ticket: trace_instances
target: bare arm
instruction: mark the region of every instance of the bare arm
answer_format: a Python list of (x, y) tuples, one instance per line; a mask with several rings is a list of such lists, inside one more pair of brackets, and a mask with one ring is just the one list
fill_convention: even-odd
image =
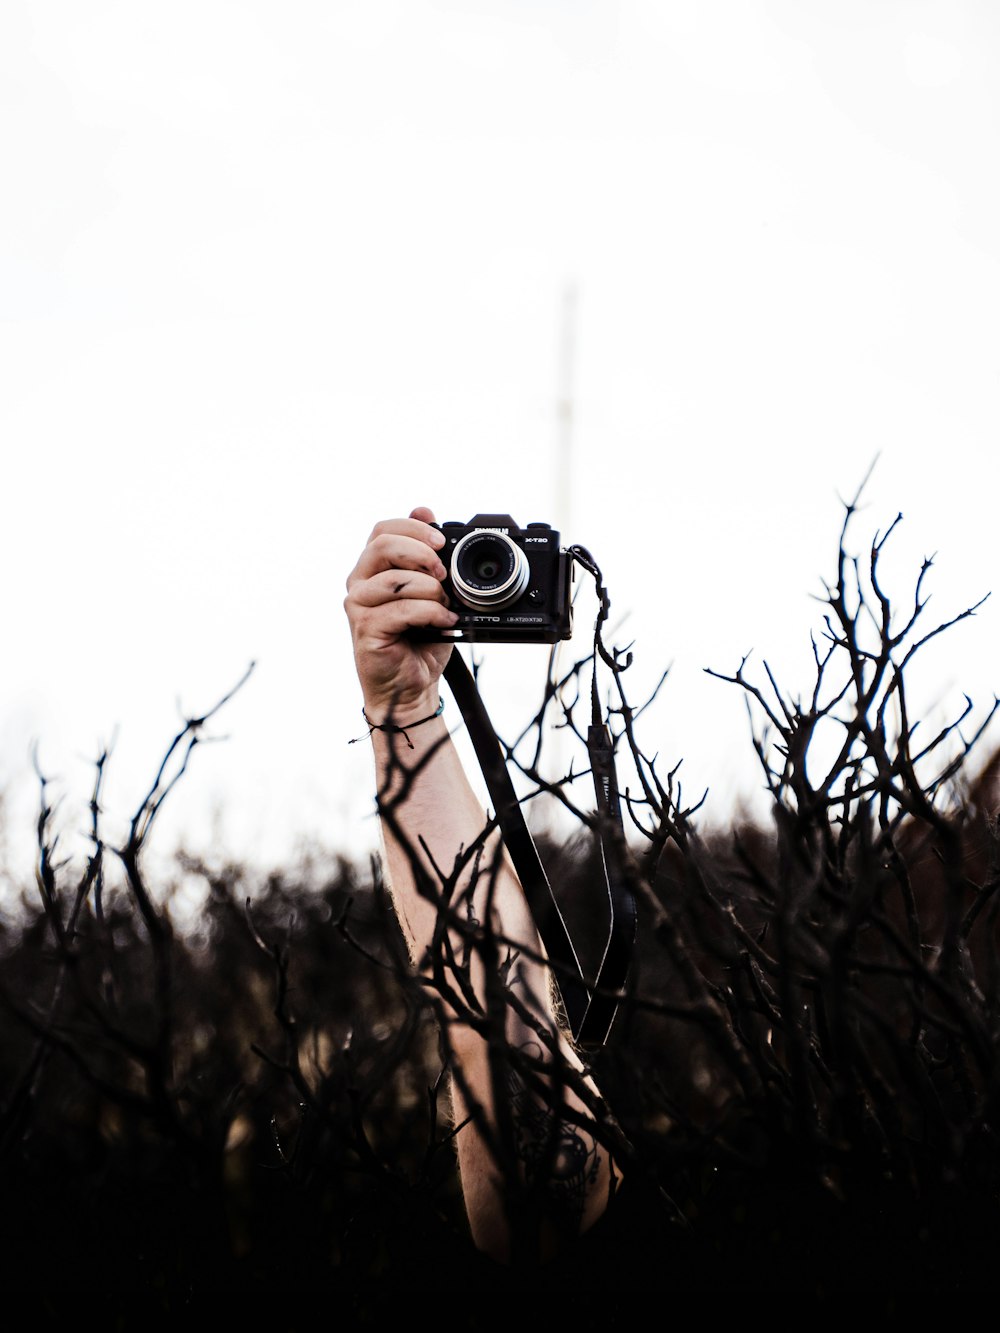
[[(484, 839), (487, 816), (470, 785), (443, 716), (422, 722), (438, 708), (440, 677), (453, 646), (446, 644), (415, 644), (405, 637), (410, 625), (451, 626), (456, 619), (446, 606), (441, 581), (445, 572), (436, 552), (444, 542), (428, 509), (414, 509), (409, 518), (378, 524), (348, 581), (346, 605), (367, 718), (410, 728), (404, 735), (372, 730), (386, 870), (393, 899), (415, 965), (437, 978), (446, 1001), (441, 1008), (455, 1065), (452, 1093), (458, 1123), (472, 1116), (456, 1136), (462, 1187), (473, 1238), (492, 1257), (509, 1261), (516, 1247), (518, 1215), (511, 1198), (529, 1199), (544, 1249), (552, 1250), (565, 1235), (585, 1230), (604, 1212), (615, 1172), (608, 1153), (592, 1132), (587, 1102), (598, 1097), (556, 1016), (542, 944), (515, 872), (495, 833)], [(472, 955), (469, 976), (473, 995), (462, 995), (458, 976), (447, 972), (448, 949), (441, 947), (442, 879), (456, 892), (452, 901), (466, 920), (488, 926)], [(494, 1026), (473, 1019), (496, 1009), (498, 989), (503, 993), (502, 1022), (507, 1058), (497, 1052)], [(517, 1158), (520, 1195), (497, 1163)], [(449, 940), (458, 957), (470, 933), (454, 930)], [(462, 856), (475, 845), (479, 854)], [(446, 1002), (451, 987), (456, 1003)]]

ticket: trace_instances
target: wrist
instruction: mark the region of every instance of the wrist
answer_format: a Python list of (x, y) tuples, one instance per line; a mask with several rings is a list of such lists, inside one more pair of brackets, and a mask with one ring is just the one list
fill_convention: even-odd
[[(390, 704), (372, 705), (366, 700), (361, 713), (368, 728), (368, 737), (382, 736), (394, 749), (397, 742), (412, 750), (416, 745), (423, 749), (422, 740), (425, 744), (440, 732), (439, 718), (444, 711), (444, 696), (436, 688), (402, 704), (394, 701)], [(411, 732), (415, 733), (415, 737), (411, 738)]]
[[(363, 707), (362, 714), (369, 729), (368, 736), (375, 742), (376, 754), (381, 750), (377, 738), (382, 736), (381, 749), (387, 745), (394, 753), (397, 743), (404, 744), (409, 751), (425, 749), (427, 745), (439, 742), (442, 734), (447, 735), (439, 721), (444, 710), (444, 699), (439, 698), (436, 706), (428, 712), (412, 717), (394, 710), (385, 721), (379, 722)], [(411, 738), (411, 733), (415, 734), (416, 740)]]
[(413, 698), (404, 700), (380, 697), (365, 697), (363, 708), (364, 719), (371, 730), (392, 733), (429, 722), (442, 714), (444, 705), (443, 697), (435, 686)]
[(436, 707), (425, 715), (411, 719), (401, 715), (397, 712), (391, 712), (384, 722), (380, 723), (368, 714), (367, 709), (363, 709), (363, 714), (367, 723), (372, 730), (394, 733), (403, 732), (410, 728), (419, 726), (432, 721), (441, 716), (444, 708), (444, 699), (439, 699)]

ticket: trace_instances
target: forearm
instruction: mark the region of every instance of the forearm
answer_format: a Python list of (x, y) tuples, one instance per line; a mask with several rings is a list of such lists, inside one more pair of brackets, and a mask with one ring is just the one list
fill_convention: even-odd
[[(372, 736), (386, 878), (414, 965), (426, 972), (434, 971), (434, 941), (440, 942), (443, 924), (451, 918), (450, 940), (457, 957), (465, 953), (461, 936), (473, 937), (481, 964), (474, 969), (477, 1005), (486, 1007), (481, 962), (483, 951), (495, 943), (497, 947), (518, 949), (518, 974), (523, 1000), (534, 1018), (554, 1034), (557, 1029), (541, 942), (521, 887), (496, 830), (487, 832), (488, 818), (470, 783), (443, 716), (399, 734), (373, 730)], [(442, 975), (439, 957), (437, 977), (450, 985), (454, 979)], [(414, 718), (422, 715), (423, 704), (408, 711)], [(405, 727), (409, 717), (402, 715), (393, 722)]]
[[(563, 1234), (585, 1229), (601, 1214), (608, 1200), (613, 1167), (592, 1126), (597, 1093), (558, 1020), (541, 940), (516, 875), (494, 830), (485, 840), (486, 814), (471, 787), (442, 717), (401, 735), (372, 732), (388, 882), (413, 961), (441, 1000), (440, 1011), (455, 1062), (452, 1092), (457, 1121), (470, 1121), (457, 1138), (464, 1193), (474, 1238), (483, 1249), (501, 1259), (510, 1258), (511, 1230), (510, 1202), (518, 1196), (503, 1172), (513, 1159), (522, 1191), (544, 1177), (543, 1248), (554, 1248)], [(464, 993), (450, 960), (469, 960)], [(443, 946), (442, 915), (453, 909), (449, 951)], [(472, 951), (462, 947), (472, 931)]]

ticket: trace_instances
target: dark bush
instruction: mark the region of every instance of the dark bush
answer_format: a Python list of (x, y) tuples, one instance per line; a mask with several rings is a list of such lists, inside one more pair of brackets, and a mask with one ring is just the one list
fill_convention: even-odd
[[(635, 960), (610, 1039), (592, 1062), (614, 1117), (606, 1133), (627, 1173), (621, 1195), (565, 1262), (529, 1271), (504, 1271), (477, 1255), (468, 1238), (450, 1139), (445, 1069), (432, 989), (413, 979), (378, 870), (333, 856), (263, 877), (247, 868), (179, 857), (176, 876), (203, 886), (202, 911), (181, 922), (172, 908), (172, 884), (148, 885), (142, 856), (159, 808), (212, 715), (188, 721), (171, 748), (175, 777), (162, 768), (121, 849), (104, 846), (98, 814), (104, 758), (97, 765), (91, 859), (81, 873), (55, 863), (47, 783), (42, 782), (37, 896), (2, 943), (2, 1235), (11, 1287), (41, 1292), (51, 1307), (86, 1291), (166, 1311), (189, 1309), (221, 1292), (336, 1294), (340, 1313), (373, 1318), (396, 1297), (423, 1291), (556, 1291), (576, 1322), (590, 1322), (587, 1292), (634, 1290), (865, 1292), (891, 1310), (897, 1293), (990, 1289), (1000, 1181), (998, 1005), (999, 755), (973, 773), (970, 758), (997, 705), (973, 723), (973, 707), (928, 737), (909, 715), (905, 683), (914, 652), (977, 608), (925, 629), (922, 569), (909, 611), (897, 621), (879, 582), (879, 557), (892, 526), (861, 563), (847, 552), (854, 505), (848, 505), (807, 702), (742, 666), (724, 679), (745, 692), (756, 722), (753, 739), (771, 796), (773, 821), (705, 835), (646, 753), (625, 689), (627, 658), (595, 639), (595, 654), (550, 688), (536, 722), (539, 740), (553, 715), (576, 733), (574, 686), (596, 661), (614, 683), (607, 721), (641, 777), (629, 794), (628, 872), (640, 906)], [(579, 836), (538, 845), (574, 930), (585, 933), (587, 892), (598, 875), (591, 816), (581, 807)], [(521, 743), (507, 748), (509, 762), (537, 782)]]

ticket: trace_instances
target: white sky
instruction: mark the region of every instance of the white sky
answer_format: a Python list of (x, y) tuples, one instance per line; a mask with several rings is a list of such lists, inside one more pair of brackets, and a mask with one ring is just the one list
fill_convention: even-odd
[[(164, 814), (160, 846), (179, 838), (268, 862), (309, 837), (353, 851), (374, 845), (369, 757), (358, 744), (360, 702), (342, 607), (344, 580), (375, 520), (426, 502), (448, 520), (491, 509), (553, 522), (596, 555), (637, 652), (635, 700), (669, 662), (673, 672), (642, 736), (718, 819), (760, 786), (741, 695), (703, 673), (766, 657), (792, 689), (806, 690), (820, 576), (832, 577), (841, 502), (880, 455), (855, 534), (859, 550), (902, 509), (886, 583), (906, 603), (921, 555), (938, 552), (927, 615), (950, 616), (995, 587), (1000, 345), (1000, 174), (997, 170), (1000, 10), (986, 0), (684, 0), (680, 2), (227, 0), (6, 0), (0, 10), (0, 547), (5, 583), (0, 759), (10, 856), (28, 858), (36, 792), (29, 751), (35, 740), (68, 829), (81, 825), (98, 746), (116, 737), (105, 801), (112, 837), (141, 798), (184, 709), (204, 710), (257, 659), (257, 670), (216, 728), (230, 739), (200, 752)], [(999, 684), (995, 598), (940, 642), (912, 683), (936, 709), (965, 689), (984, 710)], [(544, 649), (484, 648), (483, 695), (502, 731), (513, 732), (541, 690)], [(561, 473), (556, 448), (566, 293), (575, 291), (572, 469)]]

